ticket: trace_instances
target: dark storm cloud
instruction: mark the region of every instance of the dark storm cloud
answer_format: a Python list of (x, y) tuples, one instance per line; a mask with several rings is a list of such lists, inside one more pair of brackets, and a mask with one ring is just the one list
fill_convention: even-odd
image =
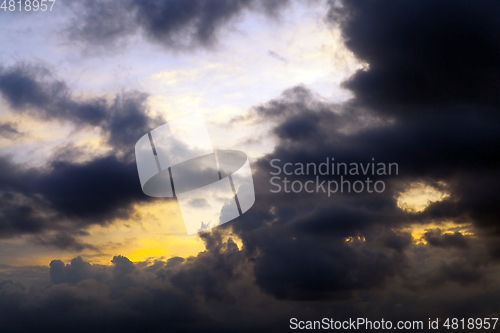
[[(138, 183), (137, 168), (134, 162), (125, 162), (114, 156), (106, 156), (82, 163), (76, 163), (68, 161), (54, 161), (45, 169), (23, 168), (3, 156), (0, 160), (3, 168), (1, 173), (0, 188), (2, 195), (0, 210), (1, 221), (0, 226), (0, 237), (7, 237), (25, 233), (31, 234), (51, 230), (55, 230), (71, 232), (82, 229), (91, 224), (102, 224), (109, 223), (116, 218), (128, 218), (133, 212), (132, 204), (152, 200), (143, 194)], [(56, 236), (39, 238), (37, 242), (41, 244), (51, 244), (59, 248), (78, 250), (82, 247), (88, 247), (77, 242), (69, 235), (63, 233)]]
[[(376, 290), (358, 292), (358, 299), (312, 302), (285, 302), (261, 292), (253, 280), (254, 261), (248, 260), (244, 250), (239, 249), (230, 238), (224, 241), (221, 232), (201, 233), (207, 248), (196, 257), (176, 261), (134, 262), (123, 256), (112, 257), (111, 266), (91, 264), (79, 257), (66, 264), (59, 260), (52, 260), (49, 272), (46, 267), (2, 267), (0, 287), (0, 308), (6, 316), (0, 317), (0, 323), (5, 331), (27, 332), (32, 331), (71, 332), (152, 332), (165, 331), (188, 332), (222, 332), (289, 331), (288, 325), (291, 316), (306, 320), (320, 320), (324, 317), (345, 320), (350, 317), (366, 317), (372, 320), (383, 318), (393, 320), (427, 320), (428, 316), (440, 317), (453, 315), (463, 317), (471, 315), (480, 316), (495, 308), (500, 291), (499, 282), (489, 283), (487, 292), (474, 284), (485, 274), (498, 274), (498, 267), (477, 268), (475, 273), (469, 263), (456, 256), (441, 265), (424, 287), (407, 288), (397, 279), (391, 280), (390, 291)], [(434, 264), (424, 258), (436, 255), (428, 249), (409, 248), (416, 253), (428, 252), (422, 255), (421, 266), (413, 267), (407, 273), (406, 283), (419, 281), (427, 266)], [(312, 262), (309, 273), (318, 280), (326, 277)], [(24, 283), (17, 280), (28, 273), (32, 277)], [(354, 241), (350, 246), (353, 251), (363, 243)], [(367, 248), (361, 251), (369, 256), (372, 252)], [(358, 276), (354, 275), (349, 283), (355, 282)], [(460, 304), (467, 304), (474, 309), (465, 308)], [(307, 268), (301, 262), (297, 267)]]
[(153, 41), (172, 49), (189, 49), (195, 47), (209, 48), (216, 44), (218, 39), (218, 33), (243, 15), (245, 11), (260, 12), (266, 14), (269, 18), (276, 17), (279, 11), (288, 4), (290, 0), (194, 0), (190, 1), (174, 0), (153, 0), (141, 1), (137, 0), (113, 1), (88, 0), (78, 4), (72, 3), (78, 16), (75, 22), (70, 29), (70, 38), (82, 41), (93, 46), (108, 48), (121, 45), (125, 42), (127, 37), (140, 32)]
[[(499, 228), (498, 222), (500, 195), (497, 170), (500, 163), (500, 155), (494, 147), (498, 147), (500, 122), (498, 103), (500, 44), (499, 31), (500, 25), (494, 14), (499, 8), (498, 2), (488, 1), (478, 4), (465, 1), (408, 1), (395, 4), (384, 1), (346, 1), (340, 8), (332, 2), (329, 18), (340, 26), (347, 45), (357, 57), (369, 64), (369, 69), (357, 71), (344, 85), (355, 93), (355, 104), (374, 108), (378, 114), (394, 117), (398, 125), (382, 141), (372, 136), (372, 151), (378, 152), (376, 145), (407, 161), (405, 168), (414, 176), (429, 180), (443, 179), (449, 184), (454, 201), (450, 200), (432, 205), (426, 215), (443, 218), (448, 217), (456, 219), (467, 216), (479, 227), (498, 234)], [(406, 154), (402, 150), (404, 141)]]
[(19, 63), (11, 67), (5, 68), (0, 68), (0, 91), (2, 95), (14, 111), (21, 113), (26, 113), (33, 114), (44, 119), (50, 120), (54, 119), (71, 121), (78, 124), (98, 125), (106, 119), (106, 102), (103, 98), (99, 98), (86, 101), (78, 101), (73, 99), (69, 88), (65, 82), (55, 79), (52, 75), (51, 70), (41, 64)]
[[(265, 291), (279, 298), (300, 299), (315, 299), (351, 297), (350, 290), (382, 288), (393, 274), (400, 275), (408, 263), (406, 248), (410, 245), (408, 235), (403, 233), (386, 236), (387, 228), (404, 228), (407, 224), (450, 220), (460, 223), (472, 222), (480, 235), (486, 232), (498, 235), (500, 229), (498, 223), (500, 192), (498, 173), (500, 157), (496, 148), (500, 145), (500, 120), (494, 92), (498, 86), (497, 61), (488, 62), (483, 57), (496, 57), (499, 43), (495, 33), (497, 24), (492, 15), (494, 8), (462, 2), (442, 4), (426, 1), (411, 1), (395, 5), (389, 2), (347, 1), (341, 9), (332, 8), (329, 17), (339, 23), (347, 45), (358, 58), (367, 62), (369, 67), (354, 74), (344, 85), (356, 94), (353, 99), (341, 105), (332, 105), (318, 101), (311, 92), (300, 86), (288, 90), (279, 98), (254, 109), (259, 121), (273, 121), (276, 125), (273, 130), (278, 142), (274, 152), (257, 162), (257, 204), (234, 228), (248, 249), (257, 253), (255, 271), (257, 284)], [(334, 157), (336, 162), (384, 161), (398, 163), (400, 174), (385, 177), (386, 189), (382, 194), (336, 194), (334, 198), (311, 194), (270, 194), (270, 160), (275, 159), (292, 163), (323, 163), (327, 157)], [(451, 197), (431, 205), (423, 213), (407, 213), (396, 207), (396, 197), (412, 181), (421, 181), (439, 189), (443, 181)], [(462, 283), (473, 283), (480, 280), (481, 275), (471, 273), (475, 266), (458, 271), (458, 264), (449, 263), (437, 269), (442, 274), (433, 281), (439, 285), (450, 280)], [(467, 247), (467, 242), (458, 235), (437, 235), (428, 233), (426, 237), (431, 245), (446, 249)], [(371, 255), (364, 261), (363, 254), (349, 251), (343, 237), (364, 237)], [(496, 248), (486, 242), (491, 254), (483, 253), (486, 258), (496, 255)], [(389, 256), (391, 250), (399, 249), (400, 256)], [(271, 235), (265, 231), (270, 224), (273, 231)], [(301, 177), (289, 176), (292, 181)]]
[(280, 299), (307, 300), (325, 300), (350, 298), (355, 290), (363, 290), (382, 287), (386, 279), (402, 269), (405, 262), (405, 256), (401, 253), (379, 245), (375, 241), (359, 242), (353, 245), (341, 239), (329, 238), (325, 237), (321, 241), (321, 247), (312, 245), (318, 238), (293, 234), (294, 238), (284, 239), (260, 239), (258, 247), (262, 252), (257, 261), (255, 268), (256, 282), (262, 290)]
[[(147, 263), (133, 263), (126, 257), (116, 256), (111, 260), (112, 266), (93, 265), (78, 257), (65, 264), (59, 260), (53, 260), (50, 264), (50, 284), (45, 283), (42, 287), (27, 286), (17, 282), (15, 273), (0, 283), (0, 309), (10, 314), (10, 321), (2, 316), (0, 321), (5, 331), (16, 330), (20, 332), (36, 329), (38, 331), (64, 332), (70, 329), (75, 332), (119, 330), (123, 332), (188, 331), (220, 332), (221, 322), (217, 314), (220, 310), (226, 311), (236, 306), (241, 309), (247, 308), (247, 312), (237, 311), (233, 318), (228, 318), (223, 325), (229, 330), (252, 331), (253, 327), (246, 329), (239, 329), (242, 322), (250, 323), (255, 320), (247, 317), (246, 313), (256, 311), (246, 303), (239, 303), (235, 297), (241, 290), (255, 291), (255, 287), (247, 284), (250, 280), (243, 255), (231, 239), (223, 242), (220, 234), (203, 235), (208, 249), (197, 257), (184, 260), (157, 261), (151, 265)], [(250, 295), (251, 299), (267, 307), (264, 300)], [(262, 317), (260, 328), (273, 321)], [(37, 274), (39, 280), (43, 280), (47, 272), (43, 271)], [(66, 314), (61, 317), (61, 310)]]
[(106, 266), (92, 265), (90, 263), (86, 262), (80, 257), (73, 258), (70, 263), (65, 265), (61, 260), (52, 260), (50, 264), (50, 279), (54, 284), (65, 283), (76, 283), (83, 280), (88, 279), (102, 280), (107, 277), (109, 277), (110, 272), (106, 268)]
[[(0, 237), (8, 237), (21, 233), (38, 233), (50, 230), (59, 230), (55, 235), (42, 235), (35, 239), (38, 244), (55, 246), (56, 248), (80, 251), (92, 247), (81, 243), (69, 233), (95, 223), (99, 224), (111, 222), (115, 218), (128, 218), (133, 211), (132, 207), (134, 203), (146, 201), (150, 199), (143, 195), (139, 185), (133, 153), (135, 142), (150, 129), (159, 125), (163, 119), (149, 117), (146, 103), (148, 95), (140, 92), (124, 92), (117, 95), (111, 103), (106, 102), (106, 98), (82, 99), (74, 96), (66, 83), (55, 78), (53, 73), (45, 66), (38, 64), (20, 63), (8, 68), (2, 68), (0, 72), (0, 94), (9, 104), (13, 112), (26, 114), (45, 121), (60, 121), (74, 125), (78, 129), (89, 127), (98, 127), (104, 140), (113, 148), (109, 155), (97, 157), (83, 162), (77, 162), (82, 151), (70, 146), (61, 147), (45, 168), (27, 168), (15, 163), (7, 156), (1, 156), (0, 161), (2, 168), (0, 187), (2, 198), (0, 212), (2, 219), (0, 226)], [(10, 135), (18, 134), (12, 124), (4, 124), (1, 129)]]
[[(450, 104), (494, 105), (496, 107), (500, 101), (498, 94), (500, 69), (500, 24), (496, 15), (500, 10), (500, 3), (493, 1), (485, 1), (478, 3), (462, 0), (434, 1), (430, 0), (401, 2), (356, 0), (341, 2), (342, 6), (335, 5), (339, 2), (331, 1), (330, 19), (340, 25), (346, 46), (360, 59), (369, 64), (369, 70), (359, 70), (355, 75), (345, 82), (344, 86), (355, 93), (358, 101), (379, 107), (377, 111), (400, 116), (416, 116), (426, 113), (446, 112), (450, 110), (439, 106)], [(427, 106), (420, 109), (416, 106)]]
[[(472, 222), (479, 235), (487, 232), (499, 235), (500, 193), (498, 170), (500, 159), (497, 148), (500, 144), (500, 118), (497, 105), (499, 49), (497, 4), (491, 3), (408, 1), (396, 4), (386, 1), (346, 1), (341, 7), (333, 3), (328, 17), (340, 26), (348, 48), (369, 65), (366, 69), (360, 70), (343, 84), (355, 94), (353, 99), (341, 105), (331, 105), (320, 102), (304, 87), (295, 87), (285, 92), (282, 97), (254, 109), (261, 122), (274, 121), (276, 125), (273, 130), (278, 142), (274, 151), (257, 162), (257, 204), (233, 226), (249, 251), (257, 253), (255, 269), (256, 282), (265, 291), (279, 298), (298, 299), (320, 299), (352, 296), (350, 290), (381, 288), (393, 274), (401, 275), (408, 262), (406, 247), (410, 246), (409, 234), (400, 233), (387, 236), (387, 228), (404, 228), (406, 224), (450, 220), (463, 223)], [(336, 194), (334, 198), (311, 194), (269, 194), (270, 162), (273, 158), (292, 163), (323, 162), (333, 156), (337, 162), (381, 161), (398, 163), (400, 174), (385, 177), (386, 189), (382, 194)], [(422, 213), (406, 213), (396, 206), (396, 197), (412, 181), (420, 181), (440, 189), (440, 182), (444, 182), (451, 197), (431, 205)], [(479, 281), (482, 275), (474, 271), (473, 258), (461, 263), (455, 262), (443, 264), (438, 270), (442, 274), (433, 281), (440, 285), (449, 280), (467, 284)], [(428, 232), (425, 237), (431, 246), (447, 249), (468, 247), (462, 234), (444, 235)], [(363, 237), (367, 252), (355, 253), (343, 237)], [(487, 243), (491, 253), (481, 252), (487, 258), (496, 255), (495, 248)], [(401, 255), (388, 255), (392, 249)], [(301, 177), (289, 176), (292, 181)]]
[(424, 239), (430, 244), (434, 246), (441, 247), (455, 247), (464, 249), (468, 247), (467, 241), (465, 236), (463, 236), (460, 232), (456, 232), (453, 234), (443, 234), (439, 228), (435, 230), (430, 230), (424, 234)]
[[(279, 142), (274, 151), (257, 162), (255, 180), (258, 191), (256, 205), (233, 226), (249, 251), (255, 249), (259, 254), (255, 265), (256, 282), (264, 290), (279, 298), (300, 299), (323, 299), (351, 297), (351, 290), (382, 288), (390, 276), (401, 274), (407, 264), (406, 249), (410, 244), (411, 238), (408, 234), (388, 232), (393, 228), (403, 228), (410, 223), (423, 223), (452, 220), (458, 223), (472, 222), (479, 232), (484, 229), (498, 234), (498, 161), (496, 147), (500, 144), (499, 117), (490, 112), (476, 114), (470, 107), (463, 108), (452, 118), (443, 114), (424, 117), (420, 120), (387, 119), (373, 108), (353, 111), (356, 100), (340, 105), (331, 105), (317, 101), (309, 91), (302, 87), (295, 87), (285, 92), (282, 97), (254, 109), (259, 121), (275, 121), (273, 132)], [(371, 194), (337, 193), (330, 199), (323, 193), (318, 194), (270, 193), (270, 173), (275, 171), (270, 165), (271, 159), (280, 159), (283, 163), (323, 163), (333, 156), (336, 162), (367, 162), (374, 158), (378, 162), (397, 162), (400, 174), (382, 177), (387, 187), (384, 192)], [(396, 197), (413, 181), (420, 181), (450, 193), (450, 198), (430, 205), (423, 213), (407, 213), (396, 206)], [(467, 242), (458, 235), (436, 235), (428, 233), (427, 237), (430, 244), (436, 246), (466, 248)], [(365, 238), (365, 251), (353, 251), (343, 238), (359, 236)], [(288, 180), (314, 180), (313, 176), (292, 176)], [(452, 265), (440, 269), (444, 272), (452, 272)], [(443, 274), (439, 283), (449, 280)], [(272, 228), (272, 235), (266, 232), (266, 228)], [(322, 177), (337, 180), (339, 177)], [(350, 177), (355, 180), (361, 177)]]

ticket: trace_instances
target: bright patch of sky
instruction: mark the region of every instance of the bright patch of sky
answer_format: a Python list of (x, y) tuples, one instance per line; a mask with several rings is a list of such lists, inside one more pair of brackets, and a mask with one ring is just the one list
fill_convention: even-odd
[[(83, 46), (67, 40), (61, 27), (69, 24), (73, 14), (62, 3), (56, 3), (52, 12), (27, 13), (6, 16), (0, 23), (4, 33), (0, 35), (0, 44), (9, 46), (0, 52), (0, 61), (7, 66), (20, 61), (36, 59), (51, 68), (57, 78), (66, 81), (77, 97), (109, 95), (110, 101), (115, 94), (127, 90), (140, 90), (150, 94), (149, 104), (153, 113), (164, 115), (168, 121), (195, 111), (202, 111), (208, 124), (213, 146), (220, 148), (236, 148), (245, 150), (253, 159), (272, 150), (274, 143), (265, 126), (242, 128), (229, 125), (230, 118), (246, 112), (252, 107), (278, 97), (286, 89), (302, 83), (326, 101), (338, 102), (348, 99), (351, 94), (340, 87), (340, 83), (362, 66), (344, 46), (339, 32), (324, 22), (325, 3), (319, 2), (296, 2), (275, 21), (257, 13), (247, 13), (219, 33), (218, 44), (212, 49), (193, 52), (175, 52), (153, 43), (138, 35), (130, 37), (126, 46), (99, 54), (88, 54)], [(65, 123), (36, 123), (38, 125), (20, 129), (31, 133), (22, 140), (17, 140), (16, 145), (0, 139), (0, 153), (14, 154), (16, 161), (40, 164), (50, 157), (56, 147), (69, 143), (86, 144), (93, 150), (105, 152), (107, 148), (97, 145), (99, 132), (92, 129), (75, 131)], [(0, 120), (16, 121), (18, 117), (11, 114), (5, 104), (1, 103)], [(260, 141), (259, 147), (246, 145), (247, 139), (258, 137)]]

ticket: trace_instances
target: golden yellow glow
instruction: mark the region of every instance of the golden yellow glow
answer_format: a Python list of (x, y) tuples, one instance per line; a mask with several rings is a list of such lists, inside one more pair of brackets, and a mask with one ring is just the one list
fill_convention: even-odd
[(347, 237), (343, 240), (346, 242), (350, 242), (351, 243), (355, 241), (358, 241), (365, 242), (366, 240), (364, 236), (349, 236), (351, 237)]
[(472, 231), (472, 224), (467, 223), (457, 224), (450, 221), (445, 222), (425, 224), (414, 224), (404, 230), (410, 232), (416, 244), (425, 244), (427, 243), (423, 237), (426, 232), (430, 230), (440, 228), (443, 234), (452, 234), (458, 231), (463, 235), (467, 235), (471, 236), (475, 234)]
[(401, 193), (397, 199), (397, 203), (398, 207), (406, 211), (411, 212), (420, 212), (426, 209), (431, 203), (440, 201), (448, 197), (449, 197), (449, 193), (435, 189), (435, 188), (424, 183), (419, 182), (415, 182), (410, 185), (411, 186)]
[(162, 90), (160, 94), (151, 96), (148, 100), (148, 105), (151, 111), (151, 115), (156, 116), (163, 116), (167, 122), (187, 115), (196, 111), (200, 111), (204, 97), (203, 93), (190, 91), (180, 94), (179, 92), (174, 99), (163, 96), (169, 94)]
[(243, 246), (243, 243), (240, 237), (235, 234), (234, 235), (231, 231), (230, 233), (224, 236), (223, 238), (223, 242), (227, 242), (227, 241), (230, 237), (236, 245), (237, 245), (239, 250), (241, 250)]
[[(26, 114), (12, 114), (0, 117), (0, 122), (11, 122), (17, 124), (17, 129), (21, 134), (14, 140), (7, 138), (0, 138), (0, 148), (3, 154), (13, 154), (16, 162), (26, 163), (30, 166), (37, 166), (44, 165), (50, 157), (60, 149), (66, 148), (70, 145), (73, 152), (77, 149), (86, 152), (83, 154), (75, 154), (76, 159), (74, 161), (79, 163), (84, 162), (105, 154), (110, 150), (109, 146), (102, 144), (102, 139), (99, 127), (85, 127), (77, 129), (63, 122), (42, 121)], [(0, 109), (5, 104), (0, 102)]]
[[(123, 255), (134, 261), (143, 261), (155, 259), (161, 259), (165, 260), (174, 256), (188, 257), (195, 256), (200, 252), (205, 250), (205, 245), (198, 234), (187, 235), (177, 202), (165, 199), (149, 204), (137, 205), (130, 219), (124, 220), (116, 220), (105, 226), (93, 226), (86, 230), (89, 235), (76, 237), (80, 243), (94, 246), (96, 249), (86, 247), (82, 251), (70, 250), (60, 250), (50, 247), (38, 245), (29, 240), (31, 236), (24, 236), (19, 238), (6, 240), (1, 244), (0, 263), (10, 265), (48, 265), (54, 258), (67, 262), (79, 255), (86, 261), (96, 264), (109, 265), (114, 255)], [(225, 235), (225, 239), (231, 237), (241, 249), (241, 240), (234, 236)]]
[(100, 255), (93, 258), (93, 262), (109, 263), (110, 257), (116, 255), (123, 255), (134, 261), (141, 261), (153, 258), (159, 258), (167, 259), (174, 256), (186, 257), (196, 255), (205, 249), (204, 243), (197, 234), (187, 235), (180, 211), (176, 201), (166, 199), (147, 204), (136, 206), (134, 215), (129, 220), (119, 220), (108, 226), (96, 226), (89, 229), (90, 236), (86, 237), (96, 246), (101, 249)]

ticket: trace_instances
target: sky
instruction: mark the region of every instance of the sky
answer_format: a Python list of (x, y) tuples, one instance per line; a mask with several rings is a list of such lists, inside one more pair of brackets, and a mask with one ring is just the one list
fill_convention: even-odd
[[(500, 27), (497, 2), (442, 1), (296, 0), (57, 0), (49, 11), (26, 11), (27, 0), (14, 11), (0, 9), (0, 310), (0, 323), (6, 332), (220, 332), (289, 331), (291, 318), (306, 320), (365, 318), (373, 320), (421, 320), (427, 325), (429, 318), (499, 318), (498, 301), (500, 296), (499, 145)], [(250, 210), (233, 221), (201, 233), (188, 236), (176, 198), (152, 198), (142, 193), (134, 153), (135, 143), (149, 130), (197, 111), (203, 115), (213, 148), (241, 150), (248, 156), (253, 176), (256, 201)], [(384, 186), (382, 191), (321, 191), (316, 182), (362, 184), (367, 178), (360, 170), (373, 164), (370, 177)], [(319, 166), (323, 162), (360, 166), (359, 172), (301, 174), (295, 167), (309, 163)], [(284, 191), (284, 178), (301, 186), (301, 191)], [(397, 163), (397, 172), (378, 171), (380, 166)], [(287, 162), (292, 174), (273, 174)], [(302, 188), (308, 181), (315, 190)]]

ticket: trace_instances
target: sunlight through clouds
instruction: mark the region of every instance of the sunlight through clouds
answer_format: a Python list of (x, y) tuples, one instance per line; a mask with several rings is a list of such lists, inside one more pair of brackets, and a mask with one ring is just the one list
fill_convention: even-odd
[[(441, 201), (449, 197), (451, 195), (445, 191), (440, 191), (436, 189), (436, 188), (421, 182), (415, 182), (410, 185), (405, 191), (401, 193), (397, 199), (397, 203), (398, 207), (406, 211), (415, 213), (424, 211), (431, 203)], [(441, 186), (445, 186), (445, 184), (440, 184)]]

